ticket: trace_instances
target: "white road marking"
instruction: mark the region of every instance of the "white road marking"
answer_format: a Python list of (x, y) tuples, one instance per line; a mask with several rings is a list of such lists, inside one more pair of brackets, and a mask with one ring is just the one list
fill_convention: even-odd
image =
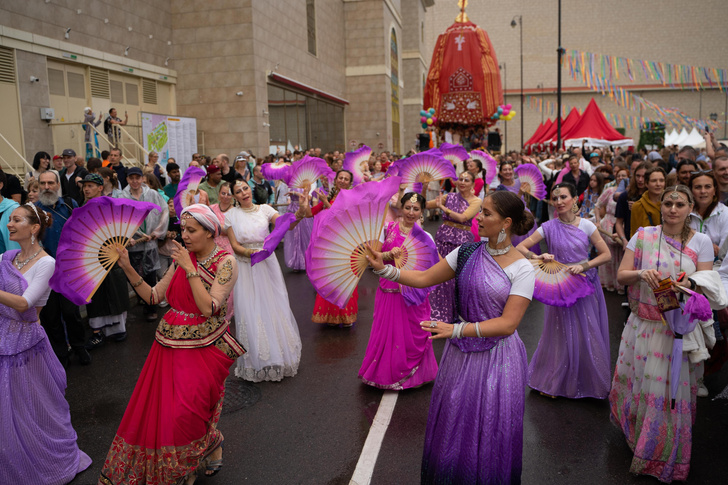
[(391, 420), (399, 393), (395, 391), (385, 391), (383, 395), (379, 406), (363, 448), (352, 478), (348, 485), (368, 485), (370, 484), (376, 462), (385, 434)]

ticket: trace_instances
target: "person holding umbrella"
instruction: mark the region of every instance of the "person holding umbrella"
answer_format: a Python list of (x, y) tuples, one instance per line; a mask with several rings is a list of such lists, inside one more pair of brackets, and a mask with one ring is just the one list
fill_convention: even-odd
[[(694, 204), (693, 195), (687, 187), (680, 185), (667, 188), (659, 199), (662, 225), (639, 228), (627, 245), (618, 273), (618, 283), (630, 286), (629, 293), (631, 313), (623, 331), (609, 399), (612, 420), (623, 432), (634, 453), (630, 473), (655, 476), (661, 481), (688, 480), (692, 435), (692, 424), (695, 420), (697, 383), (704, 369), (699, 352), (683, 353), (679, 340), (690, 333), (690, 323), (695, 324), (696, 317), (682, 314), (673, 288), (698, 291), (707, 296), (714, 308), (725, 307), (726, 297), (718, 276), (713, 270), (713, 246), (709, 237), (691, 229), (687, 221)], [(702, 329), (711, 332), (711, 315), (707, 314), (697, 318)], [(689, 300), (684, 306), (686, 310), (691, 305)]]

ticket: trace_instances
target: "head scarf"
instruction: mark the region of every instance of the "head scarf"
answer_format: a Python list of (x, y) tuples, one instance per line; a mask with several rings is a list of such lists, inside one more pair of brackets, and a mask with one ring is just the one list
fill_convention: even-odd
[(185, 214), (188, 214), (197, 221), (200, 225), (213, 234), (213, 237), (217, 237), (222, 232), (222, 228), (218, 218), (212, 210), (207, 205), (201, 204), (192, 204), (183, 209), (180, 220), (184, 219)]

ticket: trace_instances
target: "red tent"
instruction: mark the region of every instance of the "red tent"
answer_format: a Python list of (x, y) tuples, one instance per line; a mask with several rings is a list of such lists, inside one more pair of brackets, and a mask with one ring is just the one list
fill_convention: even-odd
[[(533, 145), (537, 145), (541, 146), (550, 139), (554, 137), (557, 131), (557, 120), (554, 120), (548, 130), (545, 130), (542, 135), (539, 139), (533, 141)], [(563, 119), (562, 121), (562, 127), (563, 125)]]
[(533, 140), (538, 139), (538, 137), (540, 137), (546, 126), (551, 124), (551, 120), (549, 119), (544, 123), (544, 122), (540, 123), (534, 133), (534, 134), (522, 145), (527, 146), (533, 143)]
[(577, 124), (568, 132), (568, 136), (564, 136), (564, 142), (565, 146), (578, 146), (585, 145), (594, 147), (599, 146), (634, 146), (634, 140), (626, 137), (615, 130), (609, 123), (593, 98), (592, 99)]
[[(563, 120), (561, 128), (561, 135), (562, 142), (566, 139), (569, 132), (577, 124), (581, 117), (576, 108), (572, 108), (566, 119)], [(546, 144), (552, 148), (556, 146), (558, 135), (558, 127), (554, 125), (553, 133), (552, 137), (543, 141), (544, 144)]]
[(527, 153), (531, 154), (532, 149), (532, 145), (540, 138), (545, 131), (549, 129), (552, 123), (551, 119), (547, 119), (546, 122), (539, 124), (533, 135), (523, 144), (524, 149), (526, 149)]

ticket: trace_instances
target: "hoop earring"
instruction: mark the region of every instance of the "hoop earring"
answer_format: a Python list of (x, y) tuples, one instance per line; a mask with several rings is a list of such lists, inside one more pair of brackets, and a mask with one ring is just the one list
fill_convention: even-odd
[(497, 240), (497, 244), (500, 244), (504, 242), (506, 238), (506, 234), (504, 228), (502, 228), (499, 233), (498, 236)]

